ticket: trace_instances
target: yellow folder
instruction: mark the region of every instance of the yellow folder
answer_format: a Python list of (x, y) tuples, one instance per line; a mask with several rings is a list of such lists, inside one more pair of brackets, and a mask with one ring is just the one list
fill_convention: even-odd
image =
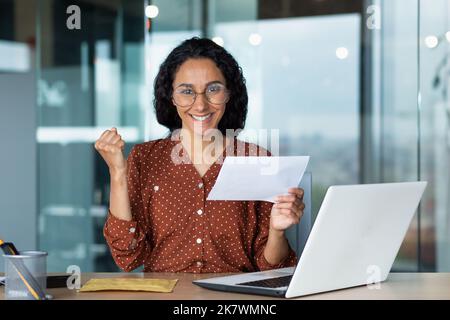
[(80, 292), (108, 291), (135, 291), (158, 292), (168, 293), (172, 292), (178, 280), (179, 279), (156, 279), (134, 278), (95, 278), (89, 280), (80, 290)]

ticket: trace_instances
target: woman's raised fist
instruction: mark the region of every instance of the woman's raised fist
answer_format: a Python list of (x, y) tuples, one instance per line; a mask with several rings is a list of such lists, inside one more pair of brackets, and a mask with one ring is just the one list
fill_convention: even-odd
[(100, 154), (107, 164), (110, 171), (118, 172), (126, 170), (126, 160), (124, 156), (123, 151), (125, 144), (121, 137), (118, 133), (116, 128), (112, 128), (112, 129), (104, 131), (97, 141), (95, 143), (95, 148)]

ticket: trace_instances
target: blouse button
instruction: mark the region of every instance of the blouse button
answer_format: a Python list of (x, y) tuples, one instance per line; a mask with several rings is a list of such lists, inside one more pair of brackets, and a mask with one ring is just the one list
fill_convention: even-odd
[(159, 190), (159, 186), (154, 186), (154, 191), (158, 191)]
[(200, 208), (197, 212), (198, 215), (202, 215), (203, 212)]
[(202, 239), (199, 238), (196, 240), (197, 244), (201, 244), (202, 243)]
[(198, 186), (199, 189), (202, 189), (204, 185), (202, 184), (204, 183), (199, 183)]
[(197, 261), (197, 263), (196, 263), (198, 267), (201, 267), (202, 266), (202, 262), (201, 261)]
[(130, 233), (134, 233), (136, 229), (133, 227), (132, 226), (129, 230)]

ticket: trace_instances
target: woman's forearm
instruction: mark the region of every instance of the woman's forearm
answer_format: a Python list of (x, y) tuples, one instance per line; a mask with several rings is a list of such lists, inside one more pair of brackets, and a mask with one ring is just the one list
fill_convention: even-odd
[(279, 263), (287, 257), (289, 253), (289, 248), (288, 243), (283, 231), (279, 231), (270, 229), (267, 243), (264, 251), (264, 255), (266, 259), (269, 263), (274, 265)]
[(127, 181), (127, 177), (126, 170), (116, 171), (110, 171), (110, 212), (117, 218), (122, 220), (131, 221), (132, 217), (129, 199), (128, 192)]

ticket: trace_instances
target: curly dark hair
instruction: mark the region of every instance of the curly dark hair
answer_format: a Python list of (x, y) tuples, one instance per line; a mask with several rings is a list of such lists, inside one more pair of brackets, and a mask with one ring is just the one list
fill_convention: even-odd
[(161, 65), (154, 83), (154, 87), (155, 97), (153, 102), (158, 122), (169, 129), (171, 134), (175, 130), (182, 127), (181, 120), (172, 101), (172, 87), (175, 75), (181, 65), (187, 60), (192, 58), (194, 59), (207, 58), (212, 60), (221, 71), (226, 81), (227, 88), (230, 92), (230, 98), (226, 105), (225, 112), (218, 125), (218, 129), (225, 135), (227, 129), (232, 129), (236, 130), (244, 128), (248, 107), (248, 96), (242, 69), (230, 53), (210, 39), (194, 37), (184, 41), (174, 49), (170, 53)]

